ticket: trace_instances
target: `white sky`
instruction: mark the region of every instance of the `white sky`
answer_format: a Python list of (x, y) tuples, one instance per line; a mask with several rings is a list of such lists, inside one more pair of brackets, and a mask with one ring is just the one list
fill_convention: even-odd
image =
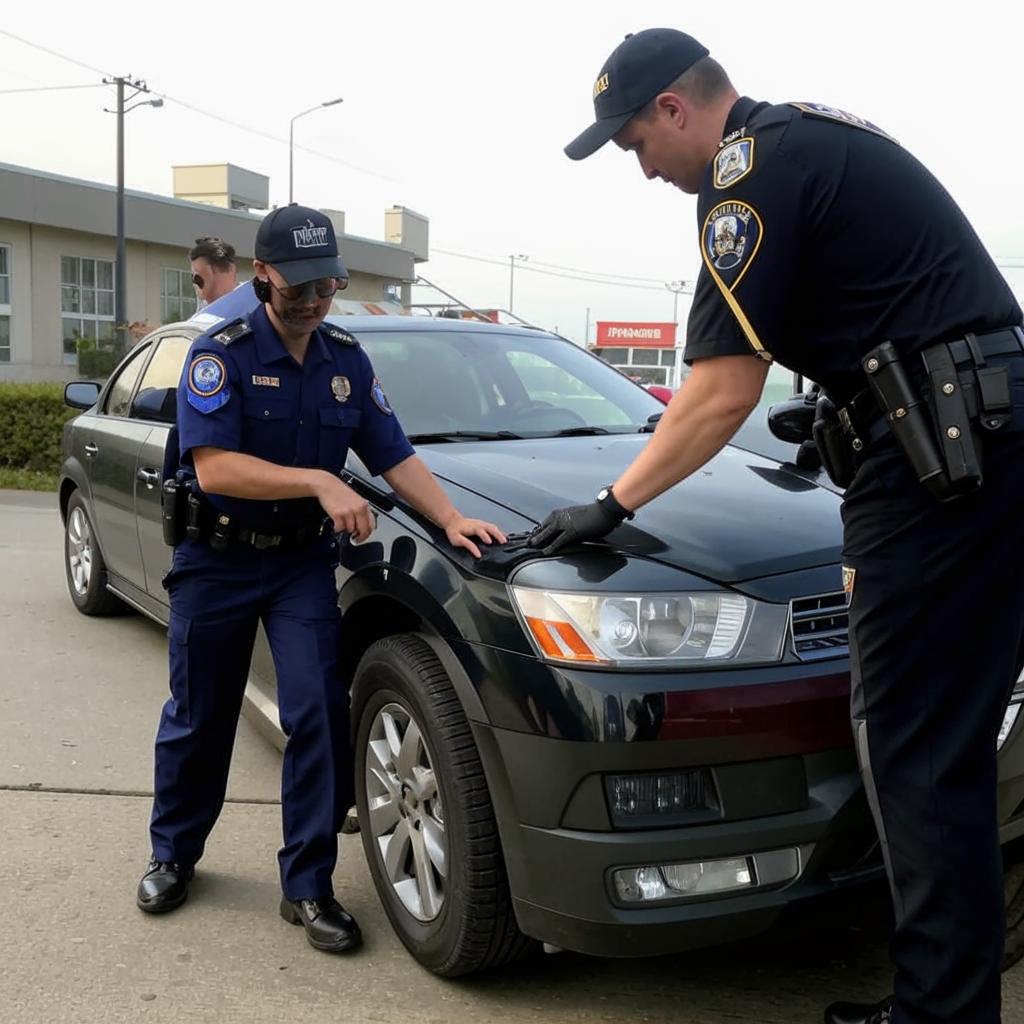
[[(271, 176), (271, 203), (287, 202), (288, 123), (294, 113), (340, 94), (345, 102), (297, 121), (295, 141), (334, 158), (295, 151), (295, 197), (300, 203), (346, 210), (348, 231), (380, 239), (385, 207), (401, 203), (430, 217), (433, 257), (421, 272), (473, 304), (508, 306), (508, 254), (587, 271), (652, 279), (648, 291), (542, 276), (528, 263), (515, 269), (515, 308), (521, 315), (582, 341), (588, 306), (591, 319), (671, 320), (673, 297), (659, 282), (697, 275), (695, 200), (662, 183), (646, 183), (633, 159), (610, 145), (588, 161), (571, 163), (561, 148), (592, 119), (591, 87), (600, 65), (626, 32), (664, 24), (691, 32), (724, 64), (740, 92), (762, 100), (821, 100), (879, 123), (926, 163), (958, 200), (996, 258), (1019, 266), (1004, 271), (1019, 295), (1024, 294), (1024, 209), (1021, 199), (1024, 135), (1020, 130), (1022, 5), (984, 0), (942, 8), (932, 3), (731, 2), (726, 4), (638, 2), (627, 5), (527, 0), (508, 4), (438, 0), (431, 2), (167, 4), (48, 0), (34, 4), (4, 4), (3, 29), (110, 73), (142, 76), (154, 91), (286, 140), (279, 142), (212, 120), (173, 102), (133, 112), (126, 120), (126, 186), (169, 195), (172, 164), (231, 162)], [(111, 89), (0, 94), (1, 161), (112, 183), (116, 173)], [(97, 75), (0, 35), (0, 90), (95, 82)], [(438, 248), (504, 261), (500, 266), (442, 255)]]

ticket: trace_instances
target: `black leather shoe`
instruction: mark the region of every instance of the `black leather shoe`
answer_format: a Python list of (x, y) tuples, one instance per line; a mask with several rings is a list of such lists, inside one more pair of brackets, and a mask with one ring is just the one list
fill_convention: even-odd
[(353, 917), (347, 913), (335, 898), (316, 900), (309, 899), (294, 901), (282, 898), (279, 911), (284, 920), (295, 925), (303, 925), (310, 945), (319, 950), (335, 953), (347, 952), (358, 948), (362, 942), (361, 930)]
[(180, 865), (175, 863), (160, 862), (153, 858), (139, 883), (137, 891), (137, 907), (147, 913), (164, 913), (175, 909), (185, 902), (188, 894), (188, 886), (194, 875), (194, 868)]
[(893, 1013), (893, 997), (891, 996), (878, 1003), (872, 1004), (861, 1004), (841, 1002), (829, 1006), (825, 1012), (825, 1024), (890, 1024)]

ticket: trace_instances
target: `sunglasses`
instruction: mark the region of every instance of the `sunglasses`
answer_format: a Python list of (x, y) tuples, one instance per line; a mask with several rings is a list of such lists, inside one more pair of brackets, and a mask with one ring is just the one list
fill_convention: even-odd
[(349, 279), (344, 277), (329, 277), (290, 286), (279, 287), (268, 279), (268, 284), (284, 298), (290, 301), (306, 299), (314, 295), (318, 298), (322, 299), (331, 297), (338, 291), (348, 287)]
[(197, 274), (193, 274), (191, 280), (195, 287), (201, 290), (204, 286), (205, 282), (201, 275)]

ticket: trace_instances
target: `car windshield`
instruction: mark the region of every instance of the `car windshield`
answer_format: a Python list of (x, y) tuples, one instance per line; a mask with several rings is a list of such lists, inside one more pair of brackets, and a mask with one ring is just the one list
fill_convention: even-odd
[(573, 343), (549, 335), (499, 331), (412, 330), (404, 331), (362, 331), (358, 334), (378, 377), (407, 434), (426, 442), (636, 432), (665, 407), (646, 391)]

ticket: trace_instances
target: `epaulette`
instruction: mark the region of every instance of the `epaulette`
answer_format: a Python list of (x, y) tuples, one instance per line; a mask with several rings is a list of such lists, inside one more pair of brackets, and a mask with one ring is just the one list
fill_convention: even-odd
[(209, 335), (213, 340), (221, 343), (226, 346), (251, 333), (253, 329), (244, 318), (237, 318), (224, 325), (216, 327), (215, 333)]
[(338, 327), (334, 325), (326, 324), (324, 330), (327, 336), (347, 346), (358, 346), (359, 342), (352, 334), (342, 328)]
[(900, 143), (877, 125), (859, 116), (826, 104), (802, 102), (791, 102), (787, 105), (800, 111), (802, 115), (839, 123), (873, 133), (899, 145)]

